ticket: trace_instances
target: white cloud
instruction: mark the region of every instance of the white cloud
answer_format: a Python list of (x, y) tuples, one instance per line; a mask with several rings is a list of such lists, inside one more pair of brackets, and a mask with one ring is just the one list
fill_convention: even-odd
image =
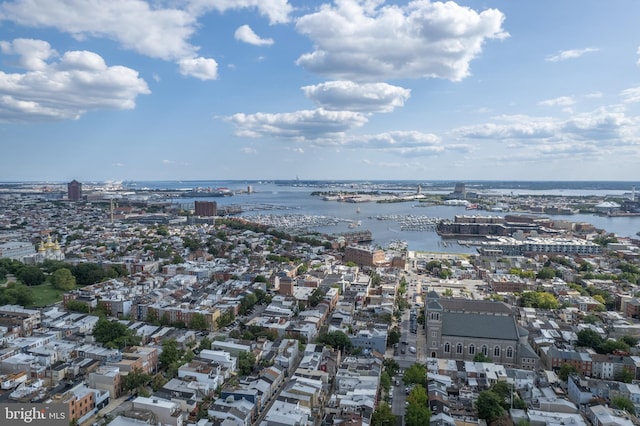
[(420, 0), (411, 1), (406, 6), (386, 5), (380, 0), (341, 0), (334, 6), (324, 4), (317, 12), (303, 16), (296, 23), (297, 31), (311, 38), (315, 45), (315, 50), (299, 57), (297, 63), (310, 71), (342, 80), (383, 80), (393, 78), (422, 78), (435, 77), (458, 81), (469, 76), (469, 62), (480, 54), (485, 39), (503, 39), (509, 36), (501, 27), (505, 16), (497, 9), (488, 9), (479, 13), (471, 9), (452, 2), (432, 2)]
[(209, 11), (217, 11), (222, 13), (228, 10), (233, 10), (249, 8), (254, 8), (258, 10), (261, 15), (268, 17), (271, 24), (283, 23), (290, 22), (289, 14), (293, 11), (293, 7), (289, 4), (287, 0), (187, 0), (188, 8), (192, 13), (200, 15)]
[(239, 150), (243, 153), (246, 154), (257, 154), (257, 150), (255, 148), (249, 147), (243, 147)]
[(196, 17), (183, 10), (164, 8), (152, 8), (146, 1), (138, 0), (119, 1), (101, 0), (15, 0), (11, 2), (5, 2), (0, 5), (0, 19), (9, 20), (28, 27), (52, 27), (78, 38), (93, 37), (107, 38), (118, 41), (122, 46), (147, 56), (168, 60), (175, 60), (196, 55), (197, 48), (187, 41), (196, 29)]
[(215, 59), (198, 57), (199, 58), (187, 58), (179, 61), (179, 70), (182, 75), (194, 77), (203, 80), (213, 80), (217, 79), (218, 75), (217, 73), (218, 65)]
[(575, 100), (571, 97), (567, 96), (561, 96), (563, 97), (559, 97), (542, 101), (539, 102), (538, 105), (551, 107), (556, 106), (570, 106), (575, 104)]
[[(89, 111), (103, 109), (131, 109), (135, 107), (135, 99), (138, 95), (151, 93), (146, 83), (135, 70), (121, 66), (107, 66), (102, 57), (93, 52), (83, 51), (70, 51), (63, 54), (57, 62), (47, 62), (55, 53), (48, 43), (38, 40), (17, 39), (12, 42), (3, 41), (0, 46), (4, 54), (14, 54), (19, 56), (17, 63), (27, 70), (23, 73), (5, 73), (0, 71), (0, 121), (29, 121), (47, 119), (76, 119)], [(28, 46), (36, 47), (31, 51)]]
[(549, 56), (544, 60), (552, 62), (557, 62), (580, 57), (587, 53), (596, 52), (600, 50), (596, 48), (585, 48), (583, 49), (577, 49), (561, 51), (554, 55)]
[(450, 146), (442, 145), (439, 137), (434, 134), (415, 131), (393, 131), (383, 133), (366, 135), (352, 136), (345, 138), (341, 146), (341, 148), (359, 150), (371, 150), (382, 151), (391, 154), (407, 156), (427, 156), (440, 154), (450, 150), (464, 150), (463, 145), (452, 145)]
[(262, 39), (253, 31), (249, 25), (243, 25), (236, 29), (234, 35), (235, 39), (252, 45), (259, 46), (271, 45), (274, 43), (272, 38), (266, 39)]
[(577, 114), (567, 119), (563, 119), (547, 117), (533, 117), (521, 115), (495, 117), (494, 122), (455, 129), (453, 134), (464, 139), (475, 139), (496, 140), (510, 143), (507, 148), (518, 149), (531, 149), (535, 152), (542, 153), (559, 153), (583, 155), (599, 153), (601, 156), (606, 150), (619, 149), (640, 144), (640, 117), (634, 116), (627, 116), (623, 108), (622, 107), (599, 108), (591, 112)]
[(45, 69), (47, 66), (47, 60), (58, 55), (56, 51), (46, 41), (30, 39), (16, 39), (12, 42), (0, 41), (0, 50), (7, 55), (19, 55), (18, 66), (24, 69), (36, 71)]
[[(219, 12), (249, 8), (256, 9), (272, 23), (283, 23), (288, 21), (292, 8), (286, 0), (184, 0), (177, 2), (149, 2), (141, 0), (14, 0), (0, 3), (0, 21), (8, 20), (27, 27), (44, 28), (54, 28), (81, 40), (89, 37), (104, 38), (116, 41), (125, 48), (150, 57), (179, 63), (181, 73), (204, 80), (216, 79), (217, 73), (217, 64), (215, 60), (198, 57), (199, 48), (188, 41), (196, 31), (198, 26), (198, 20), (203, 14), (214, 10)], [(48, 59), (47, 53), (51, 52), (39, 51), (40, 59), (35, 53), (29, 57), (37, 62)], [(166, 6), (167, 4), (180, 5), (175, 7)]]
[(164, 164), (174, 164), (177, 163), (173, 160), (163, 159), (162, 162)]
[(410, 90), (400, 87), (384, 83), (378, 83), (360, 84), (349, 81), (332, 81), (315, 85), (301, 87), (307, 97), (314, 101), (319, 106), (328, 110), (345, 110), (363, 112), (391, 112), (397, 107), (402, 107), (407, 99), (410, 97)]
[(249, 114), (239, 113), (226, 118), (236, 126), (236, 135), (250, 137), (272, 137), (302, 141), (313, 141), (325, 138), (332, 140), (337, 137), (342, 137), (345, 131), (364, 125), (368, 120), (362, 113), (347, 111), (329, 111), (322, 109), (305, 110), (288, 113), (261, 113)]
[(640, 87), (632, 87), (634, 88), (630, 88), (623, 90), (620, 94), (620, 95), (623, 99), (624, 104), (625, 103), (635, 103), (640, 102)]

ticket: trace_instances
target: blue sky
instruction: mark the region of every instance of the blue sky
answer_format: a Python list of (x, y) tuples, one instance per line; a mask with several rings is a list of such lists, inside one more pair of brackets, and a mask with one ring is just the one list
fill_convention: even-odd
[(640, 167), (640, 3), (636, 0), (605, 2), (598, 0), (496, 0), (451, 2), (359, 0), (312, 1), (280, 0), (13, 0), (0, 2), (0, 181), (32, 180), (279, 179), (356, 179), (638, 180)]

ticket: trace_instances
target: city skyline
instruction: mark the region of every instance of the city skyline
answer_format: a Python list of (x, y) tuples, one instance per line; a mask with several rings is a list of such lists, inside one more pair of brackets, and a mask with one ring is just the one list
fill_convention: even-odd
[(600, 1), (518, 2), (499, 0), (446, 2), (394, 1), (181, 0), (176, 2), (73, 0), (14, 0), (0, 2), (0, 146), (0, 181), (263, 179), (530, 180), (637, 180), (636, 168), (640, 157), (640, 38), (635, 30), (640, 3), (629, 0), (608, 4)]

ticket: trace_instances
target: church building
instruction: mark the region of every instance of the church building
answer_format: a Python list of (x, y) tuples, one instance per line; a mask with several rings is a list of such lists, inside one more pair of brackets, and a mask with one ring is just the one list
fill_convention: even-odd
[(427, 353), (430, 357), (472, 361), (477, 354), (482, 354), (492, 362), (511, 367), (535, 369), (538, 357), (528, 342), (528, 331), (517, 324), (514, 311), (509, 305), (497, 301), (442, 298), (433, 291), (428, 294), (426, 302)]

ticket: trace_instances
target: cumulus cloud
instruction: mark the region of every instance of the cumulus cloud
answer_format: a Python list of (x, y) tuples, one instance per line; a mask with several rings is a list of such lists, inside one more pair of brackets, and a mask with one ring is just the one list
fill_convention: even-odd
[(411, 90), (385, 83), (378, 83), (360, 84), (349, 81), (332, 81), (315, 85), (301, 87), (307, 97), (315, 102), (318, 106), (328, 110), (345, 110), (363, 112), (392, 112), (395, 108), (404, 106), (405, 101), (410, 97)]
[(249, 25), (243, 25), (236, 29), (234, 35), (235, 39), (252, 45), (259, 46), (272, 45), (274, 40), (270, 38), (266, 39), (261, 38), (253, 31)]
[(222, 13), (228, 10), (247, 9), (245, 8), (257, 9), (260, 14), (267, 17), (271, 24), (285, 23), (290, 21), (289, 15), (293, 11), (293, 7), (289, 4), (287, 0), (188, 0), (188, 9), (198, 15), (211, 11), (217, 11)]
[(361, 113), (348, 111), (329, 111), (322, 109), (304, 110), (288, 113), (260, 113), (250, 114), (238, 113), (226, 118), (236, 126), (236, 135), (250, 137), (272, 137), (302, 141), (311, 141), (326, 138), (342, 137), (347, 130), (362, 126), (367, 122), (367, 118)]
[(323, 5), (317, 12), (303, 16), (296, 23), (297, 31), (311, 38), (315, 45), (315, 50), (298, 57), (297, 64), (312, 72), (342, 80), (384, 80), (392, 78), (420, 78), (435, 77), (458, 81), (470, 75), (469, 62), (481, 53), (483, 43), (488, 39), (503, 39), (509, 36), (501, 27), (505, 16), (497, 9), (488, 9), (479, 13), (471, 9), (452, 2), (434, 2), (415, 0), (404, 6), (383, 4), (382, 0), (342, 0), (333, 5)]
[(94, 37), (108, 38), (119, 42), (122, 46), (147, 56), (168, 60), (174, 60), (195, 55), (198, 49), (187, 41), (196, 29), (196, 17), (183, 10), (166, 8), (152, 8), (146, 1), (138, 0), (120, 1), (98, 0), (15, 0), (0, 4), (0, 19), (10, 20), (28, 27), (54, 28), (72, 35), (77, 38)]
[(198, 57), (199, 58), (187, 58), (183, 59), (178, 62), (180, 72), (182, 75), (194, 77), (203, 80), (213, 80), (217, 79), (218, 64), (214, 59)]
[[(135, 107), (135, 99), (138, 95), (151, 93), (146, 82), (138, 76), (138, 71), (122, 66), (107, 66), (103, 58), (95, 53), (86, 51), (67, 51), (55, 62), (46, 60), (58, 56), (46, 41), (17, 39), (12, 42), (2, 41), (0, 47), (3, 53), (17, 55), (17, 64), (25, 69), (25, 73), (5, 73), (0, 71), (0, 121), (28, 121), (50, 119), (76, 119), (89, 111), (103, 109), (131, 109)], [(32, 51), (28, 46), (35, 47)]]
[[(104, 38), (116, 41), (125, 48), (153, 58), (177, 62), (181, 73), (204, 80), (214, 79), (217, 74), (217, 65), (215, 60), (198, 57), (199, 47), (192, 44), (189, 40), (197, 29), (199, 19), (201, 15), (210, 11), (224, 12), (231, 9), (239, 9), (252, 8), (268, 18), (271, 24), (287, 22), (292, 8), (286, 0), (184, 0), (180, 2), (159, 2), (155, 4), (142, 0), (113, 1), (109, 0), (14, 0), (0, 3), (0, 21), (8, 20), (27, 27), (44, 28), (53, 28), (69, 34), (78, 39), (84, 39), (89, 37)], [(45, 51), (41, 51), (41, 61), (48, 58)], [(165, 7), (166, 4), (177, 4), (183, 7)], [(38, 60), (37, 55), (32, 55), (31, 59)]]
[(464, 127), (454, 130), (454, 134), (464, 139), (475, 139), (496, 140), (507, 142), (510, 148), (534, 147), (537, 152), (572, 152), (576, 153), (601, 152), (606, 149), (610, 149), (636, 145), (640, 144), (640, 117), (628, 116), (621, 107), (603, 107), (590, 112), (577, 114), (567, 119), (563, 119), (547, 117), (534, 117), (519, 115), (495, 117), (494, 122), (473, 126)]
[(549, 56), (545, 58), (546, 61), (555, 62), (563, 61), (568, 59), (572, 59), (580, 57), (587, 53), (596, 52), (600, 50), (596, 48), (585, 48), (583, 49), (577, 49), (561, 51), (554, 55)]
[(541, 100), (538, 104), (542, 106), (546, 106), (550, 107), (557, 106), (570, 106), (575, 104), (575, 100), (571, 97), (567, 96), (561, 96), (563, 97), (559, 97), (542, 101)]

